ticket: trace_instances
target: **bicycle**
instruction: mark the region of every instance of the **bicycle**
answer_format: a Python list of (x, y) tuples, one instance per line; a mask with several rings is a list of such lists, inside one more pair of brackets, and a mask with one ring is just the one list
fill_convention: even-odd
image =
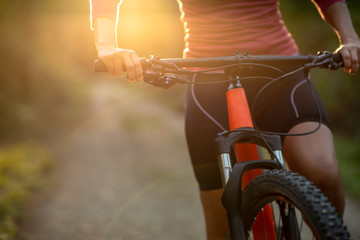
[[(224, 82), (229, 82), (229, 87), (227, 95), (230, 129), (219, 133), (215, 140), (215, 147), (218, 157), (224, 191), (222, 198), (222, 203), (228, 214), (229, 230), (229, 239), (310, 239), (307, 230), (312, 235), (312, 239), (350, 239), (350, 235), (336, 211), (325, 195), (314, 184), (304, 177), (287, 169), (281, 154), (281, 144), (280, 133), (260, 131), (252, 121), (250, 109), (256, 105), (256, 97), (251, 107), (247, 102), (245, 92), (240, 82), (251, 77), (242, 76), (244, 69), (254, 66), (272, 69), (279, 74), (275, 77), (269, 78), (269, 82), (260, 90), (259, 94), (266, 90), (266, 86), (275, 83), (286, 76), (302, 71), (308, 73), (311, 68), (326, 68), (335, 70), (343, 66), (341, 55), (328, 52), (322, 52), (316, 55), (280, 56), (242, 54), (238, 52), (233, 56), (186, 59), (160, 59), (153, 56), (141, 59), (142, 66), (144, 71), (144, 81), (157, 87), (168, 88), (177, 83), (196, 84), (205, 84), (210, 82), (197, 83), (187, 76), (202, 72), (206, 72), (223, 69), (228, 77)], [(283, 63), (300, 65), (297, 69), (284, 73), (275, 66)], [(259, 159), (258, 147), (265, 148), (270, 155), (269, 159)], [(95, 61), (95, 72), (102, 72), (107, 71), (105, 65), (99, 61)], [(232, 166), (232, 152), (235, 147), (237, 154), (237, 162)], [(193, 70), (193, 67), (206, 69)], [(320, 119), (318, 128), (311, 132), (315, 132), (320, 126)]]

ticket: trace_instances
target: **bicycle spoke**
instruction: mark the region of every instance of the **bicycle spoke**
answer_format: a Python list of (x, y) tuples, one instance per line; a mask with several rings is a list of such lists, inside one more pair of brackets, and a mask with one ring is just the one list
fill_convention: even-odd
[(262, 217), (264, 225), (263, 223), (264, 227), (265, 233), (265, 239), (267, 240), (267, 232), (265, 221), (266, 223), (264, 213), (264, 207), (262, 210)]
[(303, 225), (304, 220), (304, 216), (302, 215), (301, 223), (300, 224), (300, 229), (299, 227), (301, 233)]
[[(293, 234), (294, 232), (298, 232), (296, 239), (316, 239), (313, 232), (304, 219), (305, 217), (297, 207), (293, 206), (289, 206), (289, 211), (293, 211), (293, 213), (288, 212), (285, 208), (285, 202), (280, 201), (274, 201), (268, 204), (270, 205), (272, 210), (273, 210), (271, 214), (274, 220), (275, 226), (275, 235), (276, 239), (286, 239), (289, 237), (288, 233)], [(257, 216), (254, 220), (252, 230), (257, 231), (257, 235), (261, 237), (261, 239), (268, 239), (268, 229), (266, 225), (260, 222), (265, 221), (265, 211), (263, 207)], [(250, 231), (249, 235), (249, 239), (257, 239), (256, 234)], [(292, 227), (288, 225), (290, 220), (289, 218), (294, 219), (291, 221), (297, 221), (292, 223)], [(284, 227), (284, 221), (288, 222), (288, 224)], [(285, 230), (290, 228), (290, 233)], [(294, 210), (290, 210), (291, 207)], [(261, 211), (261, 216), (259, 215)]]
[[(276, 226), (280, 226), (280, 218), (278, 219), (278, 223), (279, 224), (275, 225), (275, 230), (277, 240), (278, 239), (280, 228)], [(276, 223), (276, 219), (274, 210), (275, 208), (274, 209), (274, 205), (273, 203), (269, 204), (271, 205), (272, 212), (272, 216), (274, 220), (275, 224)]]
[(255, 221), (259, 231), (261, 234), (263, 239), (266, 239), (262, 230), (259, 224), (257, 219), (255, 217)]

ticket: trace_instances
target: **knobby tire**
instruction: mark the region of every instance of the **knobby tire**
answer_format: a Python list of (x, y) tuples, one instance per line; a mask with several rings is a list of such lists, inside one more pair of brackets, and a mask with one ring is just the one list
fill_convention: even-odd
[[(313, 239), (339, 240), (350, 239), (350, 235), (338, 214), (328, 199), (321, 191), (318, 187), (301, 175), (285, 170), (274, 170), (265, 172), (250, 182), (244, 190), (242, 200), (242, 211), (245, 229), (251, 240), (250, 230), (256, 221), (256, 217), (265, 205), (273, 202), (272, 207), (285, 206), (285, 203), (298, 209), (297, 218), (301, 215), (306, 220), (298, 227), (301, 228), (306, 223), (313, 233)], [(276, 227), (277, 239), (309, 239), (305, 237), (294, 236), (298, 229), (291, 229), (286, 233), (284, 233), (290, 221), (284, 220), (284, 215), (279, 214), (279, 221), (274, 217), (275, 224), (281, 221), (284, 221)], [(300, 225), (300, 220), (295, 220), (296, 225)], [(284, 210), (277, 211), (284, 213)], [(287, 210), (292, 208), (287, 207)]]

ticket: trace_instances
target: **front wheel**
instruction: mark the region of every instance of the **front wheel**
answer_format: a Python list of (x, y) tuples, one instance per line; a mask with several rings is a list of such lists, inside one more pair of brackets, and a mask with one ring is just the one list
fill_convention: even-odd
[[(244, 228), (247, 233), (249, 239), (320, 239), (335, 240), (350, 239), (350, 235), (336, 211), (325, 195), (311, 182), (302, 176), (285, 170), (274, 170), (268, 171), (257, 177), (244, 189), (242, 200), (242, 212), (244, 224)], [(266, 236), (272, 231), (259, 225), (259, 219), (265, 206), (270, 206), (273, 210), (273, 224), (275, 229), (273, 237)]]

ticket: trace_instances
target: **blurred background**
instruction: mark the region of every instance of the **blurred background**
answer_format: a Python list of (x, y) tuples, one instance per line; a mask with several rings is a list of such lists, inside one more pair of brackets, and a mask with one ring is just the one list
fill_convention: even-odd
[[(91, 107), (91, 91), (97, 78), (92, 71), (92, 66), (95, 55), (93, 33), (90, 28), (89, 9), (89, 2), (84, 0), (64, 0), (60, 1), (40, 0), (25, 1), (21, 0), (0, 0), (0, 189), (0, 239), (11, 239), (17, 230), (16, 219), (21, 218), (22, 212), (18, 206), (26, 205), (28, 195), (45, 184), (47, 178), (57, 166), (53, 145), (75, 124), (86, 117)], [(326, 106), (334, 129), (339, 158), (347, 194), (356, 199), (360, 199), (360, 93), (360, 75), (351, 76), (339, 71), (331, 73), (327, 71), (313, 71), (313, 77)], [(121, 5), (118, 35), (119, 47), (137, 50), (138, 56), (156, 55), (160, 57), (181, 57), (183, 46), (183, 30), (176, 1), (162, 0), (143, 1), (139, 0), (127, 0)], [(338, 46), (337, 38), (330, 28), (320, 18), (311, 1), (290, 1), (280, 0), (282, 12), (288, 28), (296, 40), (302, 53), (315, 53), (319, 50), (335, 50)], [(178, 87), (165, 91), (139, 84), (136, 91), (149, 95), (170, 111), (183, 112), (184, 87)], [(356, 0), (347, 0), (357, 33), (360, 33), (360, 2)]]

